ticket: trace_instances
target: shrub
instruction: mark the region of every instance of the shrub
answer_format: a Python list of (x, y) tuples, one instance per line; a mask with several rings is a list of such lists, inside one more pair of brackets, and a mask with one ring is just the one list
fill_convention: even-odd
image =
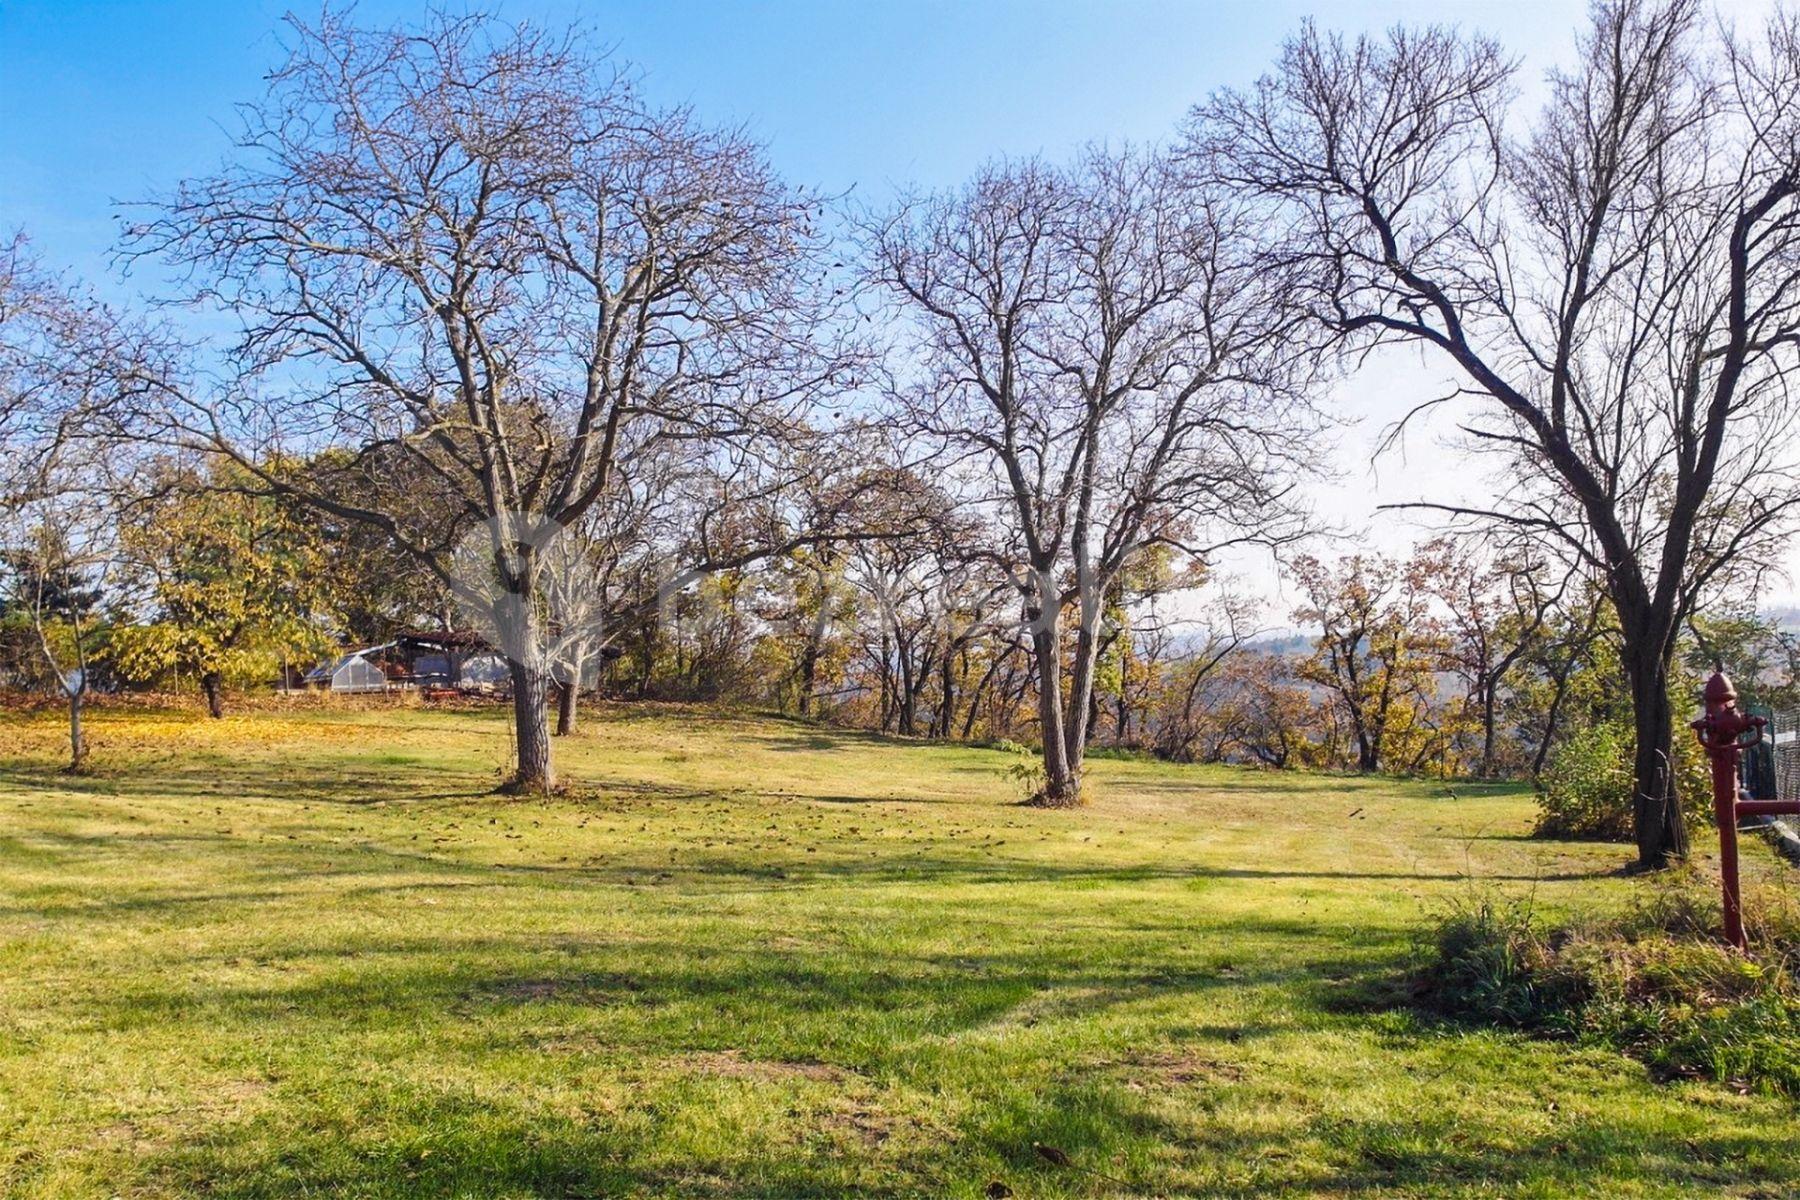
[(1624, 840), (1631, 832), (1633, 735), (1630, 729), (1617, 724), (1602, 722), (1576, 732), (1555, 750), (1539, 781), (1539, 817), (1536, 830), (1540, 836)]
[(1041, 760), (1031, 751), (1021, 747), (1017, 760), (1006, 769), (1006, 777), (1025, 792), (1027, 802), (1040, 797), (1047, 781), (1047, 772)]
[[(1629, 840), (1632, 832), (1634, 732), (1627, 724), (1609, 721), (1591, 725), (1572, 734), (1553, 753), (1538, 781), (1539, 816), (1535, 830), (1537, 836), (1614, 841)], [(1689, 824), (1699, 828), (1713, 824), (1709, 769), (1694, 739), (1679, 725), (1676, 732), (1674, 769), (1677, 786)]]

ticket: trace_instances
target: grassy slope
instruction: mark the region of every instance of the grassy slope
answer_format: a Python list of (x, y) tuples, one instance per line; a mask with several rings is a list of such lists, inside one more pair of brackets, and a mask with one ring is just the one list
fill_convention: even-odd
[[(1468, 890), (1467, 876), (1528, 890), (1550, 907), (1620, 901), (1622, 848), (1524, 841), (1531, 804), (1520, 791), (1275, 775), (1130, 762), (1094, 763), (1092, 806), (1070, 814), (1019, 809), (1000, 752), (895, 743), (764, 720), (622, 709), (559, 745), (564, 771), (592, 791), (549, 802), (489, 798), (506, 742), (499, 715), (400, 710), (249, 716), (208, 724), (188, 714), (97, 713), (98, 777), (59, 777), (56, 717), (0, 717), (0, 1193), (16, 1197), (209, 1194), (218, 1196), (977, 1195), (997, 1179), (1021, 1195), (1789, 1195), (1800, 1185), (1792, 1106), (1707, 1084), (1652, 1085), (1636, 1064), (1606, 1052), (1437, 1026), (1358, 1001), (1403, 961), (1424, 909)], [(1122, 1183), (1041, 1161), (1034, 1140)]]

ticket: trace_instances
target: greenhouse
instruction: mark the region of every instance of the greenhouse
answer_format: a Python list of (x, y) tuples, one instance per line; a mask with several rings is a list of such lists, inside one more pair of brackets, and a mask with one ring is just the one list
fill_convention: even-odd
[(391, 647), (391, 643), (346, 653), (330, 664), (323, 664), (307, 674), (304, 681), (310, 686), (325, 688), (334, 692), (369, 692), (386, 690), (388, 683), (387, 673), (368, 657)]

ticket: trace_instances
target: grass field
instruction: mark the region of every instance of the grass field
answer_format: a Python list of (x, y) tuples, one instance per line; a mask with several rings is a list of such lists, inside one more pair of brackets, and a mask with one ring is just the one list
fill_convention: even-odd
[[(1120, 760), (1091, 765), (1092, 805), (1074, 813), (1018, 808), (1005, 752), (886, 741), (773, 720), (654, 709), (608, 709), (558, 748), (570, 795), (530, 801), (491, 797), (508, 747), (500, 713), (322, 710), (204, 720), (194, 713), (109, 709), (93, 714), (94, 776), (60, 776), (57, 714), (0, 716), (0, 1192), (8, 1196), (1350, 1196), (1800, 1196), (1800, 1117), (1792, 1103), (1701, 1082), (1661, 1085), (1617, 1053), (1439, 1024), (1377, 1003), (1431, 912), (1478, 887), (1530, 894), (1547, 909), (1623, 903), (1625, 848), (1528, 841), (1532, 803), (1521, 790), (1282, 775)], [(1065, 1151), (1071, 1166), (1047, 1161), (1033, 1143)]]

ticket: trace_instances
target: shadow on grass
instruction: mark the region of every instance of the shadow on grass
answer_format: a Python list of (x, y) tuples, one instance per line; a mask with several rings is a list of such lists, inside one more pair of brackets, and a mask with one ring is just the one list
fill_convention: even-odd
[[(1399, 967), (1393, 943), (1358, 944), (1368, 933), (1313, 920), (1242, 916), (1192, 929), (1180, 943), (1143, 935), (1143, 909), (1100, 906), (1053, 936), (1008, 946), (969, 908), (948, 897), (904, 918), (885, 944), (849, 941), (817, 910), (798, 926), (691, 928), (692, 909), (652, 915), (642, 931), (582, 936), (579, 923), (530, 931), (467, 910), (432, 933), (295, 931), (290, 942), (183, 956), (103, 995), (76, 992), (54, 1001), (57, 1020), (91, 1035), (159, 1038), (207, 1047), (208, 1060), (252, 1064), (275, 1081), (264, 1105), (139, 1146), (122, 1185), (211, 1197), (840, 1196), (977, 1195), (997, 1179), (1019, 1195), (1360, 1195), (1590, 1191), (1596, 1177), (1622, 1188), (1793, 1182), (1778, 1135), (1698, 1129), (1682, 1149), (1628, 1107), (1526, 1137), (1502, 1107), (1470, 1121), (1429, 1105), (1334, 1104), (1324, 1090), (1282, 1122), (1215, 1120), (1213, 1109), (1237, 1089), (1260, 1095), (1259, 1070), (1285, 1043), (1365, 1031), (1371, 1016), (1339, 1001)], [(1426, 1063), (1492, 1042), (1388, 1012), (1374, 1053)], [(343, 886), (329, 873), (305, 878), (325, 903), (354, 911), (395, 891), (504, 887), (510, 871), (489, 869), (425, 883)], [(219, 929), (241, 928), (241, 905), (308, 896), (254, 888), (178, 898), (220, 902)], [(1120, 1183), (1050, 1164), (1031, 1149), (1037, 1141)], [(1053, 887), (1015, 916), (1029, 924), (1058, 900)], [(962, 944), (945, 949), (924, 932), (960, 923)], [(581, 888), (578, 873), (532, 875)], [(278, 855), (268, 869), (302, 874)]]
[[(110, 1032), (204, 1024), (214, 1044), (249, 1046), (277, 1079), (277, 1111), (209, 1126), (140, 1160), (153, 1179), (181, 1193), (218, 1196), (927, 1195), (972, 1191), (999, 1177), (1032, 1195), (1083, 1193), (1091, 1178), (1051, 1166), (1032, 1151), (1034, 1141), (1118, 1172), (1156, 1171), (1149, 1148), (1191, 1145), (1192, 1132), (1158, 1114), (1127, 1081), (1095, 1062), (1079, 1031), (1113, 1011), (1157, 1003), (1211, 1011), (1210, 992), (1281, 986), (1297, 969), (1172, 970), (1071, 945), (1059, 954), (727, 951), (656, 940), (599, 948), (573, 966), (564, 952), (512, 935), (451, 944), (425, 939), (364, 945), (353, 957), (293, 951), (269, 968), (337, 967), (299, 983), (182, 985), (131, 992), (90, 1015)], [(1241, 1045), (1293, 1030), (1288, 1022), (1190, 1026), (1184, 1036)], [(431, 1028), (431, 1046), (363, 1062), (351, 1078), (340, 1055)], [(507, 1075), (506, 1062), (537, 1062), (535, 1082), (472, 1090), (458, 1084), (483, 1065)], [(959, 1099), (948, 1110), (918, 1109), (916, 1096), (946, 1088)], [(1003, 1048), (1006, 1035), (1036, 1038), (1042, 1053), (1017, 1055)], [(857, 1030), (881, 1030), (879, 1038), (843, 1038)], [(1076, 1031), (1067, 1047), (1051, 1030)]]
[[(340, 1075), (347, 1062), (313, 1057), (277, 1064), (277, 1108), (236, 1122), (219, 1122), (142, 1158), (142, 1169), (175, 1192), (245, 1199), (299, 1196), (925, 1196), (978, 1193), (995, 1179), (1022, 1195), (1513, 1194), (1531, 1183), (1537, 1194), (1589, 1193), (1598, 1179), (1705, 1191), (1793, 1181), (1779, 1133), (1713, 1127), (1670, 1145), (1666, 1127), (1628, 1108), (1553, 1122), (1549, 1133), (1485, 1127), (1447, 1105), (1319, 1106), (1296, 1122), (1222, 1122), (1207, 1115), (1233, 1089), (1257, 1089), (1257, 1039), (1347, 1029), (1350, 1019), (1288, 999), (1286, 1021), (1177, 1027), (1174, 1044), (1129, 1049), (1123, 1061), (1100, 1057), (1079, 1031), (1109, 1010), (1168, 1001), (1205, 1012), (1220, 988), (1281, 987), (1305, 973), (1363, 966), (1315, 960), (1240, 974), (1150, 973), (1128, 960), (1094, 963), (1091, 956), (986, 955), (980, 972), (940, 955), (864, 954), (842, 960), (759, 951), (704, 953), (676, 943), (634, 943), (631, 966), (578, 966), (512, 937), (463, 947), (453, 971), (426, 962), (442, 948), (426, 941), (373, 949), (339, 977), (299, 986), (216, 988), (198, 1011), (187, 993), (134, 995), (126, 1004), (143, 1023), (204, 1020), (230, 1038), (286, 1037), (309, 1048), (332, 1034), (375, 1046), (386, 1032), (436, 1025), (430, 1050), (362, 1063), (355, 1078)], [(1398, 1023), (1383, 1053), (1444, 1052), (1445, 1033)], [(463, 1085), (480, 1064), (537, 1063), (536, 1077), (478, 1089)], [(1059, 1169), (1033, 1151), (1034, 1142), (1058, 1147), (1076, 1166)], [(1006, 1053), (999, 1033), (1032, 1038), (1037, 1053)], [(955, 1097), (948, 1107), (916, 1105), (922, 1090)], [(841, 1040), (845, 1029), (881, 1029), (880, 1039)]]
[[(16, 850), (51, 883), (15, 895), (4, 916), (54, 923), (80, 985), (33, 1002), (32, 1019), (103, 1043), (268, 1073), (264, 1105), (173, 1131), (122, 1160), (118, 1191), (223, 1197), (976, 1196), (997, 1180), (1020, 1196), (1484, 1193), (1646, 1191), (1795, 1182), (1780, 1128), (1761, 1134), (1693, 1123), (1684, 1147), (1630, 1105), (1542, 1127), (1497, 1103), (1468, 1119), (1405, 1089), (1335, 1096), (1326, 1083), (1266, 1082), (1257, 1072), (1328, 1058), (1308, 1040), (1338, 1037), (1374, 1057), (1432, 1064), (1460, 1052), (1493, 1053), (1491, 1036), (1442, 1030), (1372, 1006), (1380, 981), (1399, 970), (1410, 908), (1396, 901), (1375, 915), (1282, 917), (1167, 903), (1189, 885), (1278, 898), (1320, 881), (1358, 881), (1390, 900), (1404, 883), (1581, 880), (1604, 874), (1281, 869), (1180, 863), (1166, 847), (1157, 862), (1098, 863), (1019, 857), (967, 845), (823, 842), (817, 855), (790, 846), (712, 853), (660, 838), (571, 864), (486, 862), (514, 850), (487, 833), (440, 852), (391, 844), (412, 828), (267, 842), (163, 827), (136, 834), (36, 832)], [(488, 802), (475, 772), (426, 770), (398, 756), (378, 773), (360, 765), (319, 781), (331, 796), (214, 761), (153, 780), (113, 780), (124, 793), (210, 805), (218, 795), (336, 806)], [(600, 789), (655, 811), (737, 798), (638, 781), (600, 780)], [(93, 935), (166, 934), (123, 972), (81, 960)], [(116, 865), (207, 862), (207, 882), (141, 880)], [(1133, 787), (1185, 792), (1224, 786), (1214, 777), (1197, 782), (1133, 779)], [(802, 728), (788, 742), (894, 742)], [(1034, 1141), (1060, 1148), (1077, 1165), (1060, 1169), (1032, 1151)], [(1246, 771), (1241, 789), (1286, 790), (1283, 781)], [(1249, 1095), (1234, 1121), (1219, 1116), (1232, 1095)], [(1521, 1058), (1506, 1067), (1516, 1077), (1551, 1060)], [(399, 909), (422, 892), (442, 908)], [(72, 790), (46, 773), (43, 791)]]
[[(407, 849), (345, 830), (331, 842), (300, 837), (255, 842), (227, 834), (160, 829), (96, 834), (37, 831), (30, 845), (0, 841), (0, 859), (98, 866), (110, 855), (160, 852), (242, 857), (236, 865), (263, 882), (291, 881), (316, 886), (324, 879), (403, 873), (407, 880), (387, 888), (349, 888), (348, 895), (416, 889), (418, 877), (456, 877), (462, 887), (489, 889), (548, 883), (639, 890), (671, 889), (698, 892), (752, 888), (793, 889), (836, 885), (1126, 887), (1149, 883), (1199, 884), (1256, 881), (1278, 884), (1329, 881), (1427, 884), (1572, 882), (1617, 876), (1611, 867), (1525, 874), (1502, 871), (1311, 871), (1171, 863), (1088, 864), (1008, 857), (991, 851), (903, 847), (852, 859), (827, 838), (822, 854), (792, 845), (758, 848), (750, 862), (744, 852), (714, 853), (692, 848), (677, 858), (640, 847), (578, 862), (495, 862), (490, 856), (512, 852), (510, 843), (470, 839), (456, 854)], [(210, 902), (248, 903), (292, 897), (280, 891), (221, 892), (215, 884), (186, 890), (100, 896), (77, 885), (66, 898), (53, 891), (34, 900), (0, 907), (0, 915), (39, 918), (154, 912)]]
[[(1189, 1125), (1159, 1117), (1126, 1089), (1072, 1085), (992, 1095), (947, 1128), (870, 1125), (886, 1097), (880, 1088), (864, 1092), (854, 1107), (808, 1084), (762, 1085), (771, 1095), (745, 1102), (730, 1084), (646, 1088), (617, 1110), (583, 1120), (523, 1097), (494, 1099), (409, 1087), (218, 1128), (145, 1164), (154, 1176), (189, 1193), (238, 1200), (296, 1196), (421, 1197), (901, 1197), (981, 1194), (999, 1181), (1011, 1196), (1203, 1195), (1220, 1197), (1490, 1194), (1588, 1195), (1600, 1179), (1633, 1189), (1683, 1187), (1696, 1196), (1785, 1183), (1789, 1174), (1769, 1166), (1770, 1139), (1750, 1134), (1711, 1134), (1670, 1146), (1656, 1127), (1627, 1113), (1567, 1122), (1555, 1134), (1490, 1140), (1445, 1116), (1319, 1118), (1296, 1130), (1258, 1136)], [(714, 1119), (711, 1139), (674, 1127), (665, 1113), (710, 1091), (744, 1111), (738, 1121)], [(1171, 1188), (1165, 1181), (1169, 1165), (1189, 1165), (1198, 1186)], [(1060, 1148), (1073, 1166), (1053, 1167), (1033, 1151), (1034, 1142)], [(807, 1133), (785, 1138), (777, 1112)], [(1295, 1146), (1321, 1148), (1297, 1163)]]

